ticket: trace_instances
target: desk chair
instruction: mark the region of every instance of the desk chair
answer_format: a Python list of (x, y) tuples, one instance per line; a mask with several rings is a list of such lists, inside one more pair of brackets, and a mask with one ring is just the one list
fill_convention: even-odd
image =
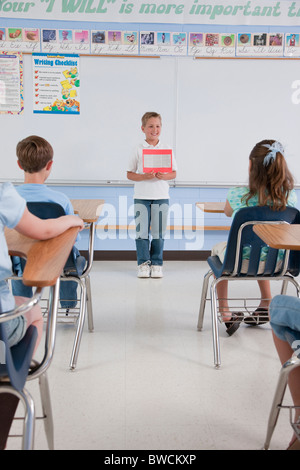
[[(216, 369), (221, 365), (218, 323), (217, 295), (216, 288), (218, 283), (223, 280), (231, 281), (266, 280), (279, 280), (283, 281), (281, 293), (285, 295), (289, 281), (296, 287), (298, 297), (300, 288), (294, 277), (299, 275), (299, 252), (286, 250), (279, 271), (277, 265), (278, 250), (269, 247), (266, 261), (262, 272), (259, 271), (260, 265), (260, 256), (262, 248), (267, 245), (252, 231), (252, 226), (257, 223), (264, 223), (268, 224), (281, 223), (300, 223), (300, 212), (295, 208), (288, 207), (283, 211), (274, 211), (268, 207), (258, 207), (243, 208), (238, 211), (233, 220), (230, 230), (227, 243), (227, 247), (223, 265), (218, 256), (210, 256), (207, 261), (210, 267), (210, 269), (204, 278), (197, 326), (198, 330), (202, 330), (204, 314), (210, 277), (214, 275), (214, 279), (211, 283), (210, 293), (212, 321), (212, 329), (214, 356), (214, 362)], [(250, 257), (247, 272), (243, 272), (242, 267), (242, 257), (243, 247), (250, 247)], [(241, 306), (237, 308), (241, 312)], [(245, 305), (246, 299), (243, 299)]]
[[(294, 352), (290, 359), (283, 364), (281, 368), (271, 408), (269, 415), (267, 431), (264, 446), (264, 450), (269, 450), (270, 442), (276, 426), (280, 411), (283, 408), (289, 408), (290, 412), (290, 422), (299, 441), (300, 439), (300, 423), (294, 423), (293, 421), (292, 414), (293, 406), (283, 406), (282, 404), (287, 386), (289, 373), (300, 365), (300, 331), (294, 329), (294, 325), (287, 326), (283, 329), (281, 324), (277, 324), (276, 319), (273, 323), (271, 316), (271, 324), (276, 334), (276, 327), (279, 326), (282, 334), (284, 334), (285, 340), (290, 344), (291, 348)], [(299, 324), (300, 322), (300, 309), (299, 311)], [(280, 308), (278, 305), (276, 308)], [(272, 310), (272, 303), (271, 308)]]
[(28, 328), (24, 337), (18, 344), (10, 348), (8, 345), (7, 338), (4, 326), (4, 322), (14, 319), (30, 310), (35, 305), (40, 301), (42, 289), (39, 289), (34, 296), (25, 303), (11, 311), (0, 315), (0, 344), (1, 348), (0, 361), (0, 401), (1, 399), (1, 394), (7, 394), (16, 396), (22, 403), (24, 407), (25, 413), (23, 428), (23, 437), (22, 446), (23, 450), (28, 450), (33, 449), (35, 412), (35, 408), (33, 400), (28, 391), (24, 388), (28, 376), (32, 361), (32, 357), (37, 339), (37, 329), (32, 325)]
[[(94, 329), (92, 303), (90, 280), (89, 274), (92, 266), (94, 247), (94, 234), (95, 230), (94, 226), (90, 226), (89, 247), (88, 251), (89, 255), (88, 263), (85, 258), (81, 257), (80, 261), (81, 269), (78, 269), (78, 263), (75, 265), (74, 247), (70, 254), (61, 277), (61, 282), (75, 282), (80, 288), (80, 294), (79, 298), (80, 304), (79, 311), (76, 316), (77, 322), (77, 327), (69, 366), (71, 370), (76, 368), (81, 340), (86, 314), (87, 312), (88, 322), (88, 328), (91, 333)], [(27, 202), (27, 206), (29, 211), (41, 219), (57, 218), (65, 214), (64, 210), (58, 203), (42, 202)], [(23, 265), (25, 262), (23, 259), (22, 261)], [(17, 279), (15, 276), (13, 279)]]

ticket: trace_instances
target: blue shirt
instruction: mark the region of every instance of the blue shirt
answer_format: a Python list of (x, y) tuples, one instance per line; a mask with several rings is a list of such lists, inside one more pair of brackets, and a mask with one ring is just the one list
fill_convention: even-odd
[(68, 215), (73, 215), (74, 213), (73, 207), (70, 200), (64, 193), (57, 191), (51, 189), (44, 184), (23, 184), (16, 188), (17, 192), (28, 202), (52, 202), (60, 204), (63, 208), (67, 216)]
[[(44, 184), (29, 183), (18, 186), (16, 189), (20, 196), (21, 196), (28, 202), (51, 202), (56, 203), (62, 206), (64, 210), (66, 215), (74, 215), (74, 210), (70, 200), (65, 194), (59, 191), (53, 190)], [(81, 238), (78, 233), (76, 240), (78, 242)]]

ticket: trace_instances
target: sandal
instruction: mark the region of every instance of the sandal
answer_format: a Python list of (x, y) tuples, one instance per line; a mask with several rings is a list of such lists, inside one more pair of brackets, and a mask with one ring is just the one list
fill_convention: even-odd
[(256, 326), (264, 324), (268, 322), (269, 322), (268, 308), (264, 308), (260, 307), (255, 310), (254, 313), (244, 319), (244, 323), (251, 326)]
[(226, 330), (227, 334), (230, 336), (231, 336), (236, 332), (240, 325), (240, 324), (243, 320), (244, 315), (243, 314), (242, 312), (237, 312), (239, 313), (233, 313), (230, 320), (227, 322), (225, 322)]

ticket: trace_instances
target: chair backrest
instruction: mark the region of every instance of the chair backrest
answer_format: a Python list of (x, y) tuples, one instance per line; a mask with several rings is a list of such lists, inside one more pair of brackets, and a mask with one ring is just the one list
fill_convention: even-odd
[[(300, 214), (297, 208), (288, 207), (284, 210), (280, 211), (276, 211), (266, 206), (257, 206), (255, 207), (243, 208), (238, 211), (234, 218), (230, 229), (224, 261), (222, 269), (222, 274), (228, 273), (229, 274), (234, 271), (239, 230), (242, 225), (248, 222), (252, 222), (257, 223), (262, 222), (277, 221), (286, 222), (292, 224), (300, 224)], [(261, 251), (266, 245), (254, 232), (252, 228), (253, 223), (244, 227), (242, 231), (240, 245), (240, 253), (236, 276), (256, 276), (259, 268)], [(267, 256), (262, 276), (276, 276), (276, 269), (278, 253), (279, 250), (269, 247)], [(297, 251), (291, 251), (290, 253), (287, 271), (294, 276), (299, 275), (300, 253)], [(250, 248), (250, 255), (247, 273), (241, 273), (242, 257), (243, 246)]]
[(29, 371), (30, 365), (32, 358), (38, 334), (36, 327), (32, 325), (29, 326), (23, 339), (17, 344), (10, 348), (8, 344), (6, 332), (4, 327), (5, 323), (0, 323), (0, 344), (1, 348), (0, 363), (0, 383), (1, 381), (1, 377), (8, 377), (12, 386), (19, 391), (23, 390)]
[[(57, 218), (66, 215), (64, 209), (60, 204), (52, 202), (27, 202), (27, 207), (30, 212), (41, 219)], [(77, 271), (76, 266), (74, 255), (72, 250), (65, 265), (65, 271), (71, 270), (75, 273)], [(26, 263), (22, 260), (22, 266)]]

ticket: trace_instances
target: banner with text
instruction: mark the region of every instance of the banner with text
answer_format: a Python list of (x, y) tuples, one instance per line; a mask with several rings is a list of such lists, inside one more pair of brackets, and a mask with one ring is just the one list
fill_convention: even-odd
[(157, 24), (161, 23), (217, 25), (266, 25), (299, 26), (300, 20), (300, 1), (283, 0), (279, 1), (269, 0), (223, 0), (211, 1), (191, 0), (159, 0), (146, 2), (142, 0), (50, 0), (22, 1), (0, 0), (0, 17), (14, 19), (30, 19), (105, 22), (134, 23), (148, 23)]

